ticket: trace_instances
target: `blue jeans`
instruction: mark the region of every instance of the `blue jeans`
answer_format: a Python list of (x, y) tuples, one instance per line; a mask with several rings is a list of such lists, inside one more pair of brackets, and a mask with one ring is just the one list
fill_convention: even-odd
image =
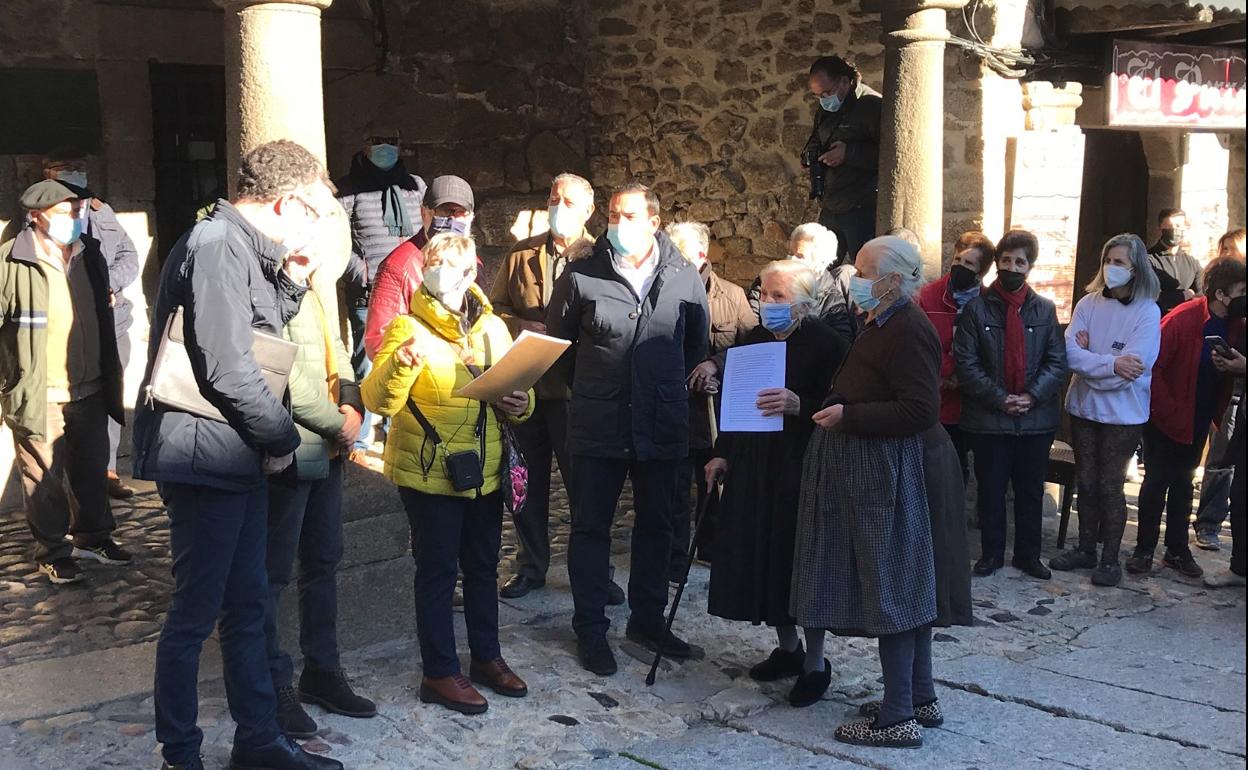
[[(362, 382), (371, 370), (373, 364), (367, 354), (364, 343), (364, 336), (368, 311), (368, 306), (355, 307), (349, 300), (348, 318), (352, 339), (351, 360), (357, 382)], [(354, 445), (355, 449), (366, 450), (371, 446), (376, 415), (364, 411), (359, 435)]]
[(256, 747), (275, 741), (281, 732), (275, 720), (276, 699), (266, 660), (264, 625), (268, 598), (265, 559), (267, 512), (267, 489), (263, 484), (248, 492), (229, 492), (206, 486), (160, 483), (158, 488), (169, 513), (174, 588), (166, 621), (157, 645), (155, 683), (156, 737), (169, 764), (182, 764), (199, 755), (203, 735), (197, 724), (199, 659), (203, 643), (218, 626), (228, 706), (236, 725), (235, 746)]
[(292, 469), (269, 480), (267, 567), (270, 602), (265, 626), (269, 668), (275, 688), (291, 686), (293, 679), (292, 658), (281, 649), (278, 625), (278, 607), (281, 593), (291, 580), (298, 554), (298, 591), (300, 626), (300, 646), (305, 670), (332, 671), (340, 668), (336, 629), (337, 613), (336, 573), (343, 554), (342, 510), (343, 468), (341, 459), (331, 460), (329, 478), (317, 480), (297, 480)]
[(458, 570), (463, 574), (464, 615), (471, 654), (477, 661), (490, 662), (501, 657), (498, 635), (497, 567), (501, 545), (502, 499), (500, 492), (476, 498), (427, 494), (399, 486), (399, 493), (409, 519), (412, 552), (416, 567), (414, 585), (417, 633), (422, 659), (423, 676), (432, 680), (461, 673), (455, 638), (452, 603)]

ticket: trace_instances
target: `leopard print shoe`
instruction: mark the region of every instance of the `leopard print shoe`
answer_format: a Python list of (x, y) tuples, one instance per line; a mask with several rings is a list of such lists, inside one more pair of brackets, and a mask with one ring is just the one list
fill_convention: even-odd
[[(928, 703), (914, 708), (915, 719), (923, 728), (933, 728), (941, 726), (944, 721), (943, 714), (936, 699)], [(876, 718), (882, 709), (882, 701), (871, 701), (860, 706), (859, 712), (862, 716)]]
[(872, 747), (895, 748), (920, 748), (923, 744), (922, 729), (914, 718), (887, 727), (877, 728), (874, 719), (863, 719), (840, 725), (835, 732), (836, 740), (848, 744)]

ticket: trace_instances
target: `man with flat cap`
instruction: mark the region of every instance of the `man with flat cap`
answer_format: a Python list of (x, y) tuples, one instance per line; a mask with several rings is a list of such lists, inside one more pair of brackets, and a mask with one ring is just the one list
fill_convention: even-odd
[(128, 564), (132, 557), (111, 538), (116, 525), (109, 505), (107, 470), (109, 456), (108, 419), (124, 422), (120, 365), (112, 311), (108, 268), (97, 240), (83, 233), (84, 207), (90, 194), (83, 189), (54, 179), (34, 183), (19, 199), (26, 216), (18, 236), (0, 246), (0, 413), (13, 432), (28, 525), (35, 542), (37, 568), (55, 584), (80, 582), (84, 575), (74, 559), (90, 559), (110, 565)]
[[(410, 312), (410, 299), (423, 280), (423, 248), (433, 236), (443, 232), (452, 232), (462, 235), (470, 235), (475, 211), (475, 202), (472, 189), (466, 181), (458, 176), (446, 175), (434, 178), (426, 190), (421, 209), (422, 229), (393, 250), (382, 263), (376, 278), (371, 295), (363, 344), (370, 360), (375, 354), (386, 328), (395, 317)], [(482, 275), (482, 267), (478, 259), (478, 275)]]

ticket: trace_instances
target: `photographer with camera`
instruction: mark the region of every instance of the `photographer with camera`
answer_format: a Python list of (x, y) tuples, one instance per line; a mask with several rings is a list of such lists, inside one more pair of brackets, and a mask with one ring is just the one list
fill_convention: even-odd
[(820, 103), (811, 134), (801, 154), (802, 165), (809, 169), (810, 198), (821, 202), (820, 223), (836, 234), (839, 243), (838, 259), (851, 261), (865, 242), (874, 237), (878, 180), (880, 129), (882, 99), (879, 93), (860, 82), (860, 74), (853, 64), (838, 56), (820, 57), (812, 64), (809, 75), (809, 90)]

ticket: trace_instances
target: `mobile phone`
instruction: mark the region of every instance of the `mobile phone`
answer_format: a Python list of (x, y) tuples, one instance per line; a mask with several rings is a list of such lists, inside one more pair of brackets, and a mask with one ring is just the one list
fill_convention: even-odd
[(1206, 344), (1218, 355), (1223, 358), (1233, 358), (1232, 350), (1225, 340), (1220, 335), (1212, 335), (1204, 337)]

